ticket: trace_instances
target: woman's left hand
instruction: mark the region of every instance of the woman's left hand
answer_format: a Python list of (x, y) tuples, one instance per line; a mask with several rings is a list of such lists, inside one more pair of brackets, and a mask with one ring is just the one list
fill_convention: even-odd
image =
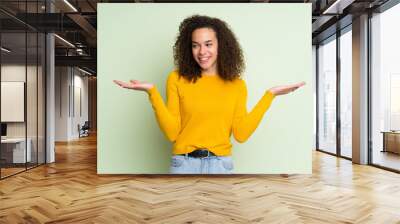
[(299, 83), (288, 85), (276, 86), (269, 89), (270, 92), (275, 95), (282, 95), (287, 94), (294, 91), (299, 88), (305, 85), (305, 82), (299, 82)]

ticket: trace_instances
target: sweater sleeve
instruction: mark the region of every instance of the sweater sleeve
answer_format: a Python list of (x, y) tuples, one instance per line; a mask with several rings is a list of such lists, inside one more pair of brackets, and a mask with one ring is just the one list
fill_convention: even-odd
[(169, 140), (173, 143), (177, 138), (181, 128), (180, 110), (179, 103), (179, 98), (177, 86), (177, 81), (178, 75), (173, 72), (168, 76), (166, 88), (167, 96), (167, 104), (165, 105), (163, 100), (156, 86), (151, 89), (147, 91), (149, 95), (149, 99), (152, 105), (158, 123), (161, 129)]
[(275, 95), (268, 91), (267, 91), (254, 107), (249, 114), (247, 111), (247, 89), (245, 81), (241, 80), (239, 91), (239, 95), (236, 104), (233, 121), (232, 127), (232, 131), (235, 139), (240, 143), (244, 142), (248, 139), (258, 126), (263, 117), (263, 116), (270, 106), (275, 96)]

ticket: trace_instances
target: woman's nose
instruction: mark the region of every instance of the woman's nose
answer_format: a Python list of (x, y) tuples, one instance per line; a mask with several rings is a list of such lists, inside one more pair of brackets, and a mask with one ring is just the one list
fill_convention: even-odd
[(206, 52), (206, 48), (202, 46), (201, 48), (200, 46), (200, 54), (204, 54)]

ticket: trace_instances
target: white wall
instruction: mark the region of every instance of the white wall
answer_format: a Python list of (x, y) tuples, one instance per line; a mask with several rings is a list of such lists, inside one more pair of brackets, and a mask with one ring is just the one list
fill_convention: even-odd
[(55, 121), (56, 125), (55, 130), (55, 141), (67, 141), (79, 138), (78, 128), (78, 124), (83, 125), (88, 119), (88, 79), (83, 73), (76, 69), (71, 67), (56, 67), (56, 75), (55, 108)]
[[(14, 64), (10, 64), (6, 65), (1, 65), (1, 81), (11, 81), (26, 82), (25, 78), (26, 74), (28, 79), (27, 96), (27, 109), (28, 131), (28, 138), (31, 133), (35, 133), (36, 137), (36, 124), (37, 118), (36, 109), (37, 105), (36, 92), (36, 66), (29, 66)], [(7, 137), (25, 137), (25, 122), (7, 122)], [(39, 74), (41, 73), (41, 69), (39, 67)], [(6, 110), (8, 108), (2, 108), (2, 110)], [(41, 105), (38, 106), (41, 107)]]
[[(24, 65), (12, 64), (8, 64), (10, 65), (2, 65), (1, 68), (1, 81), (11, 81), (26, 82), (25, 77), (26, 73), (26, 69), (28, 70), (28, 74), (33, 74), (29, 71), (33, 71), (33, 67), (31, 66), (25, 67), (25, 63)], [(25, 123), (23, 122), (9, 122), (11, 123), (7, 123), (7, 136), (10, 137), (25, 137)], [(6, 108), (1, 108), (1, 110), (6, 110)]]
[[(22, 107), (23, 112), (24, 114), (26, 109), (27, 120), (23, 122), (7, 122), (7, 137), (12, 138), (19, 138), (27, 136), (30, 139), (32, 155), (32, 161), (36, 162), (36, 157), (39, 158), (39, 164), (44, 162), (45, 131), (44, 128), (45, 124), (44, 107), (45, 92), (44, 85), (44, 76), (41, 66), (31, 65), (25, 66), (25, 64), (19, 64), (15, 63), (13, 64), (3, 64), (1, 67), (1, 81), (11, 81), (24, 82), (26, 85), (26, 106)], [(2, 111), (6, 110), (11, 108), (1, 108)], [(38, 157), (36, 153), (40, 153)], [(3, 95), (2, 98), (7, 97)]]
[(68, 141), (68, 132), (69, 124), (68, 126), (69, 108), (69, 102), (68, 104), (69, 99), (68, 90), (70, 82), (69, 68), (65, 67), (56, 67), (55, 70), (55, 141)]

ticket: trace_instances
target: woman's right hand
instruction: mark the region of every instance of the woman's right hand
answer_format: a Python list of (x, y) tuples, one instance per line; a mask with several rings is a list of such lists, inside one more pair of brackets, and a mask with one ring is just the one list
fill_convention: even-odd
[(130, 82), (125, 82), (117, 80), (113, 80), (116, 84), (123, 88), (132, 89), (134, 90), (147, 91), (154, 87), (154, 84), (151, 83), (141, 82), (137, 80), (130, 80)]

